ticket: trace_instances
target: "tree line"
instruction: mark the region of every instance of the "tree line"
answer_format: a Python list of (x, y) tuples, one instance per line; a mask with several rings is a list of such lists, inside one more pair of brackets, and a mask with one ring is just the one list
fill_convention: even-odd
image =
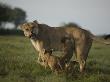
[(0, 28), (3, 22), (4, 23), (8, 23), (6, 22), (13, 23), (15, 26), (16, 27), (21, 23), (25, 22), (26, 21), (26, 17), (27, 17), (26, 13), (23, 9), (19, 8), (13, 8), (10, 6), (6, 4), (0, 3)]

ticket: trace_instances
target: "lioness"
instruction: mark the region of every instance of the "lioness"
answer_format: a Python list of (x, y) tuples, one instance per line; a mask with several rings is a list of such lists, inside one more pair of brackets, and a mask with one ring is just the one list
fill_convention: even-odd
[[(34, 22), (23, 23), (25, 24), (20, 25), (21, 29), (24, 31), (24, 35), (30, 38), (31, 41), (36, 50), (39, 52), (39, 57), (38, 59), (39, 63), (42, 63), (42, 49), (52, 49), (61, 51), (62, 49), (62, 43), (61, 41), (63, 37), (68, 36), (74, 41), (74, 45), (73, 42), (71, 45), (75, 46), (74, 47), (72, 51), (72, 49), (68, 52), (68, 50), (64, 52), (67, 52), (63, 54), (70, 55), (72, 55), (72, 53), (70, 54), (67, 53), (71, 52), (73, 52), (74, 51), (76, 55), (77, 60), (80, 66), (80, 72), (83, 72), (86, 64), (86, 60), (88, 56), (88, 53), (91, 47), (93, 40), (95, 40), (99, 41), (101, 40), (97, 38), (92, 34), (88, 31), (81, 28), (77, 26), (73, 26), (61, 27), (51, 27), (45, 24), (40, 24), (36, 21), (32, 21)], [(107, 43), (102, 41), (102, 42), (107, 44)], [(65, 56), (67, 57), (69, 56)]]
[(58, 73), (59, 71), (63, 70), (63, 69), (60, 63), (60, 58), (56, 56), (52, 55), (52, 50), (45, 50), (44, 48), (43, 53), (43, 58), (45, 66), (46, 69), (46, 67), (50, 67), (50, 69), (54, 72)]

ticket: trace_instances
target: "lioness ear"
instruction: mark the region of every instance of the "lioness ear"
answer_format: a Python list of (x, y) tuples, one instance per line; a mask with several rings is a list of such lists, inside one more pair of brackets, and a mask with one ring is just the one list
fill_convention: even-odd
[(36, 20), (32, 21), (37, 24), (38, 24), (38, 21)]
[(21, 24), (17, 27), (20, 29), (24, 28), (23, 27), (23, 25)]
[(33, 23), (37, 28), (38, 26), (38, 21), (36, 20), (34, 20)]

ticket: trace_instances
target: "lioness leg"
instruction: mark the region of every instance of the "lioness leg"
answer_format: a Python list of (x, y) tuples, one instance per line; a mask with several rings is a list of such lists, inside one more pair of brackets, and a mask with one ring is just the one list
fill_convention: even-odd
[(84, 41), (86, 42), (79, 45), (77, 45), (76, 49), (76, 53), (77, 59), (79, 63), (80, 67), (80, 72), (83, 72), (85, 68), (86, 64), (86, 60), (88, 56), (88, 54), (92, 44), (92, 40), (90, 39), (86, 40), (88, 41)]
[(64, 37), (62, 40), (64, 41), (62, 43), (64, 44), (63, 49), (64, 50), (63, 57), (61, 59), (61, 65), (64, 65), (62, 66), (64, 69), (65, 64), (69, 62), (73, 55), (74, 45), (73, 39), (72, 41), (71, 38), (67, 37)]
[(76, 51), (77, 61), (78, 61), (80, 68), (80, 72), (83, 72), (85, 66), (85, 62), (84, 58), (82, 58), (83, 53), (82, 52), (79, 46), (78, 48), (77, 46)]

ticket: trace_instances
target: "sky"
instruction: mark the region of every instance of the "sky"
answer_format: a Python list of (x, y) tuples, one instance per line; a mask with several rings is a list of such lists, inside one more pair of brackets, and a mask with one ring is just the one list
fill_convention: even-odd
[(27, 15), (27, 20), (30, 22), (36, 20), (40, 23), (44, 23), (49, 25), (52, 26), (59, 26), (63, 24), (64, 23), (74, 22), (80, 25), (81, 27), (90, 31), (94, 34), (110, 34), (110, 0), (0, 0), (0, 2), (6, 3), (10, 5), (12, 8), (17, 7), (21, 8), (26, 11)]

